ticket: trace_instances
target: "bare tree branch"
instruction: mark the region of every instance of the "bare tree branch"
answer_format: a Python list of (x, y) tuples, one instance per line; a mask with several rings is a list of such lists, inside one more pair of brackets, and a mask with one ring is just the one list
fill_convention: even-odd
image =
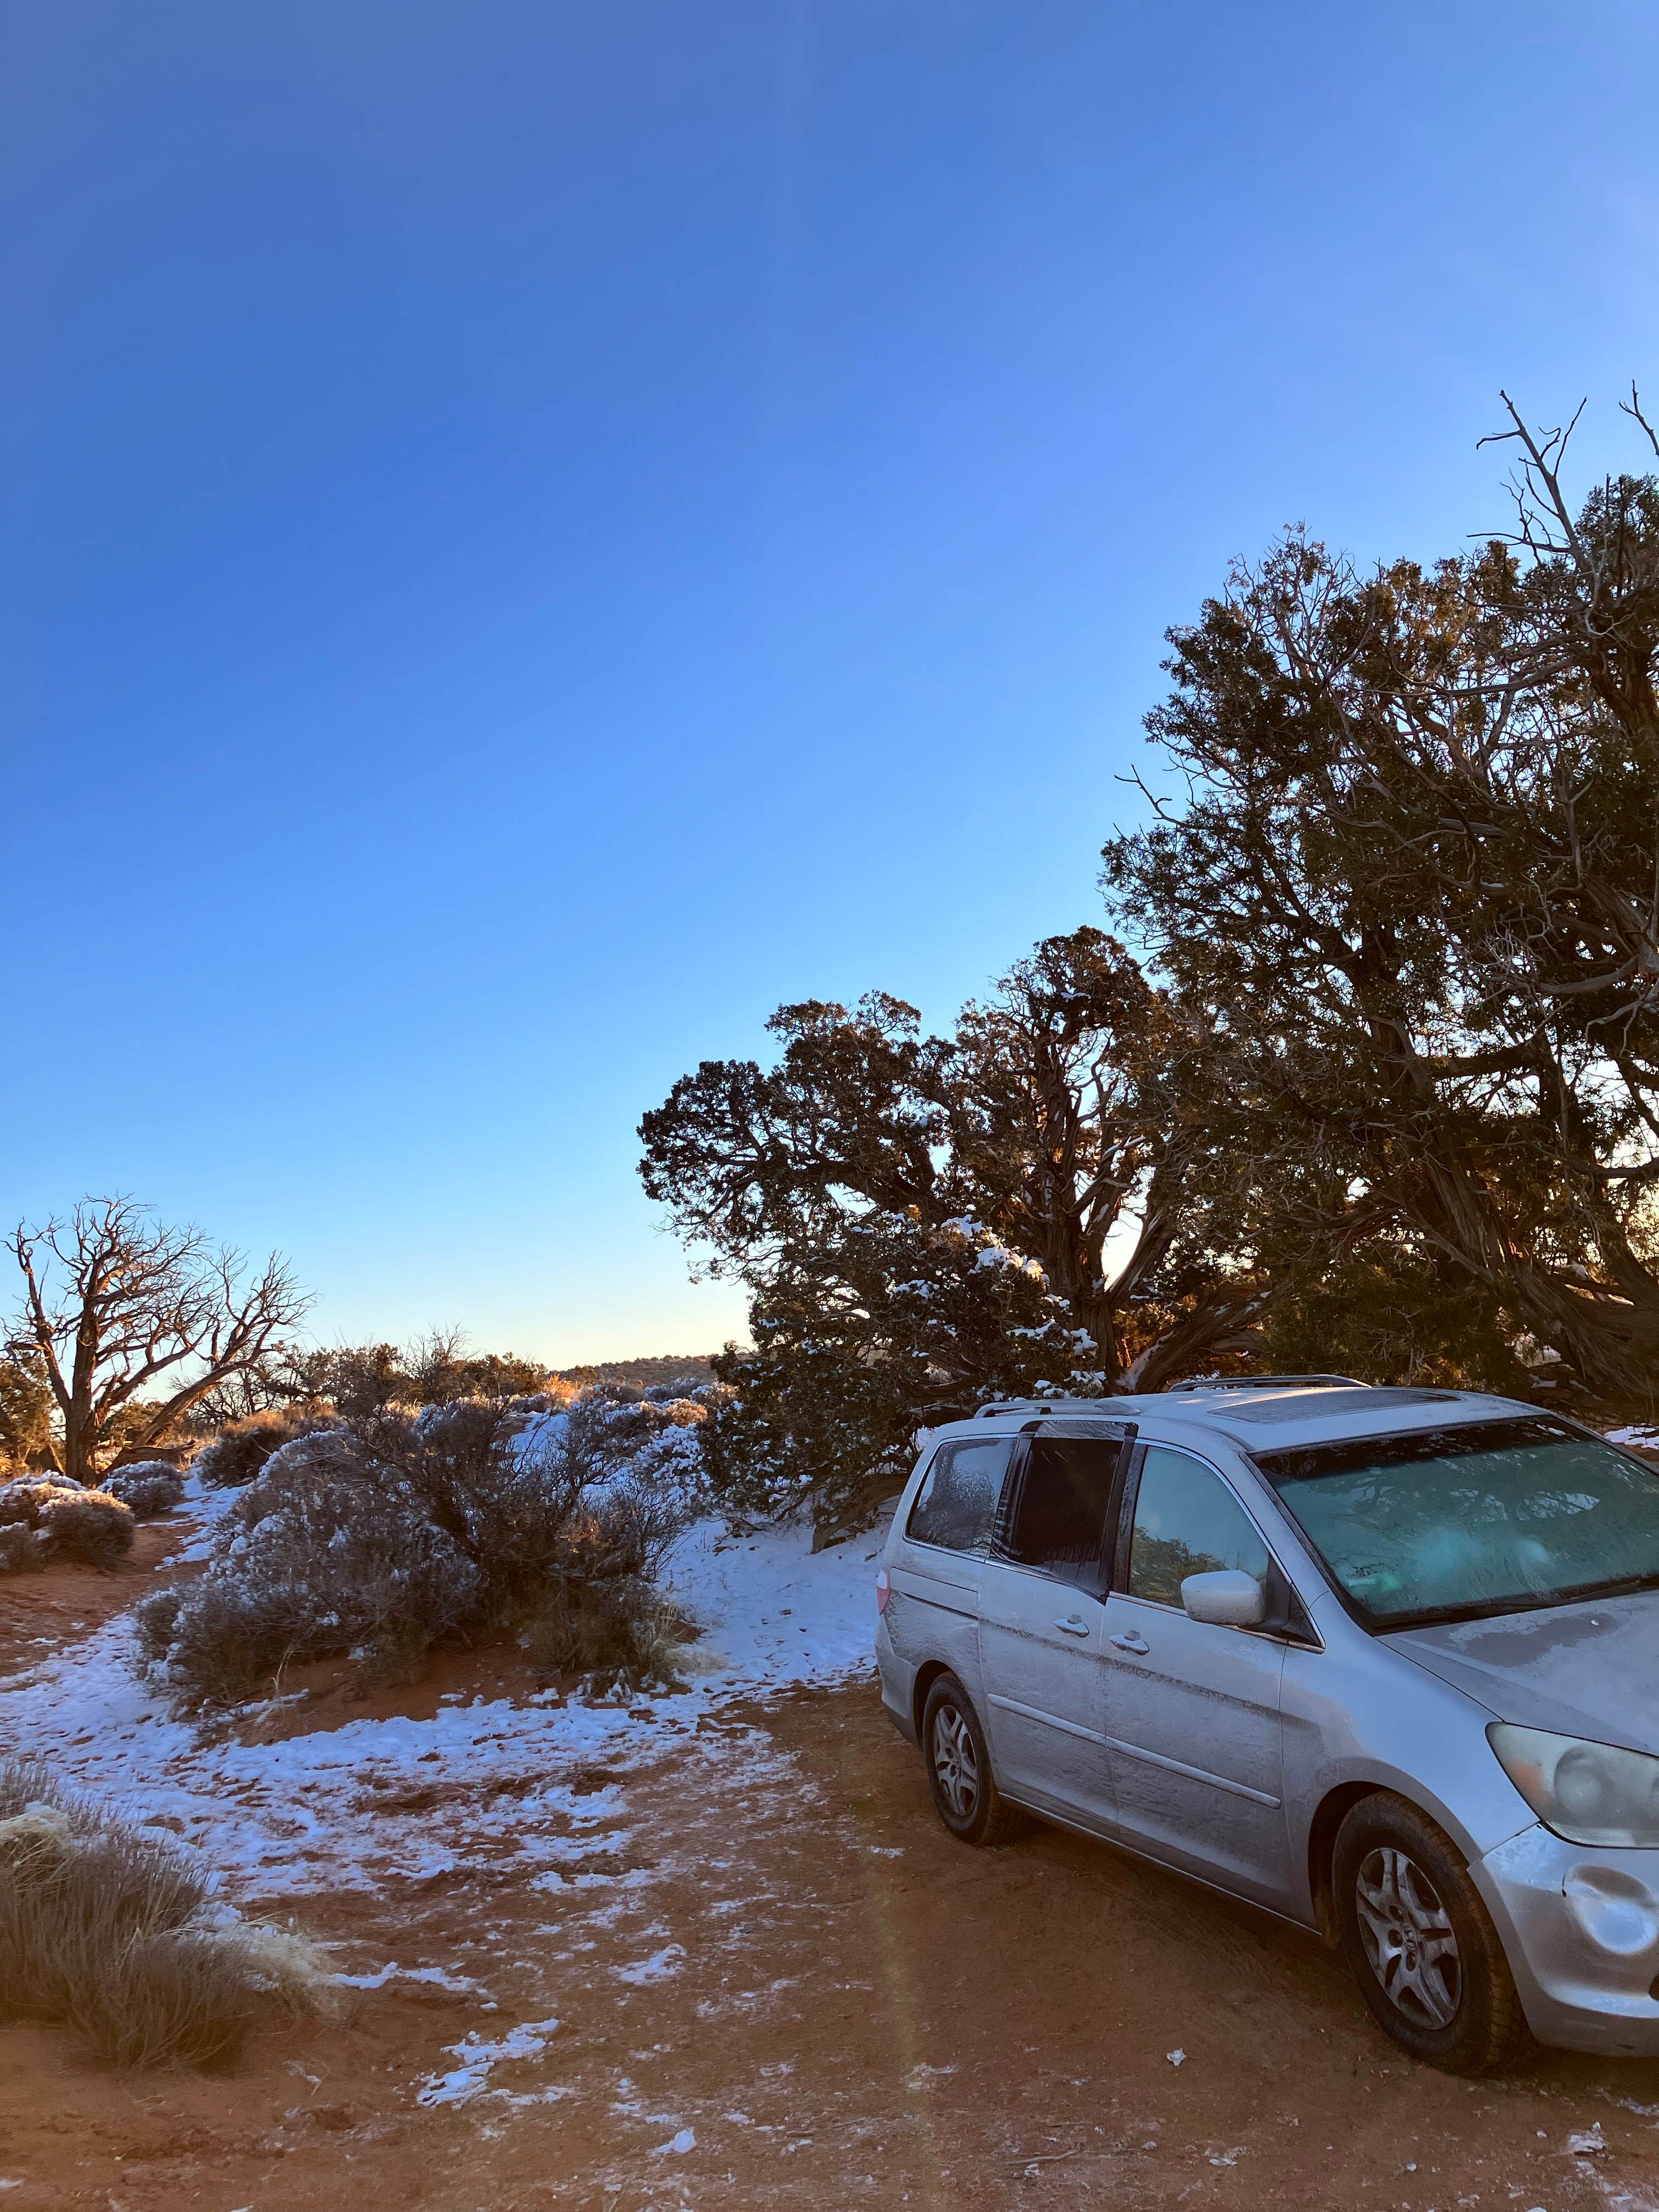
[[(21, 1276), (22, 1303), (9, 1342), (39, 1360), (58, 1412), (63, 1471), (80, 1481), (94, 1477), (117, 1448), (158, 1443), (183, 1413), (228, 1377), (252, 1370), (307, 1304), (285, 1263), (274, 1255), (251, 1277), (238, 1253), (213, 1246), (195, 1228), (162, 1226), (144, 1206), (120, 1195), (80, 1201), (66, 1220), (53, 1219), (33, 1230), (21, 1223), (8, 1243)], [(143, 1395), (163, 1377), (170, 1386), (160, 1398)]]

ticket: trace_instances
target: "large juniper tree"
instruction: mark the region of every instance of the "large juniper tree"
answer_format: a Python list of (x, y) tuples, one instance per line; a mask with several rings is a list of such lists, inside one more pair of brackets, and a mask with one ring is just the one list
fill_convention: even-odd
[(645, 1180), (686, 1236), (750, 1286), (756, 1348), (724, 1364), (739, 1394), (710, 1432), (722, 1485), (757, 1504), (809, 1493), (834, 1522), (897, 1474), (910, 1425), (1012, 1389), (1152, 1388), (1260, 1340), (1292, 1363), (1522, 1389), (1540, 1360), (1604, 1398), (1650, 1399), (1659, 1316), (1659, 483), (1646, 476), (1611, 478), (1575, 509), (1560, 480), (1565, 436), (1535, 434), (1513, 410), (1515, 528), (1433, 568), (1401, 560), (1365, 574), (1294, 532), (1171, 636), (1171, 694), (1148, 720), (1181, 795), (1105, 850), (1114, 922), (1146, 963), (1095, 929), (1048, 940), (941, 1038), (895, 1000), (782, 1009), (778, 1064), (707, 1063), (643, 1122)]
[(822, 1525), (840, 1526), (893, 1485), (917, 1427), (1008, 1393), (1148, 1387), (1249, 1342), (1263, 1286), (1248, 1268), (1221, 1256), (1237, 1242), (1231, 1223), (1218, 1234), (1219, 1185), (1205, 1130), (1183, 1108), (1170, 1078), (1195, 1042), (1121, 945), (1094, 928), (1045, 941), (945, 1036), (924, 1036), (915, 1009), (878, 994), (853, 1009), (816, 1003), (782, 1008), (769, 1025), (781, 1047), (777, 1063), (706, 1062), (641, 1123), (644, 1182), (687, 1238), (750, 1288), (753, 1352), (727, 1354), (720, 1370), (738, 1395), (709, 1426), (710, 1462), (726, 1496), (757, 1509), (811, 1495)]
[(1107, 882), (1115, 905), (1210, 1042), (1211, 1130), (1232, 1158), (1267, 1262), (1291, 1249), (1407, 1254), (1446, 1297), (1468, 1297), (1472, 1328), (1528, 1330), (1600, 1393), (1649, 1394), (1659, 1338), (1659, 486), (1647, 476), (1607, 481), (1575, 512), (1559, 479), (1565, 437), (1535, 435), (1516, 415), (1517, 526), (1506, 536), (1429, 569), (1401, 561), (1364, 574), (1294, 534), (1172, 637), (1174, 690), (1149, 726), (1187, 787), (1152, 829), (1108, 846)]

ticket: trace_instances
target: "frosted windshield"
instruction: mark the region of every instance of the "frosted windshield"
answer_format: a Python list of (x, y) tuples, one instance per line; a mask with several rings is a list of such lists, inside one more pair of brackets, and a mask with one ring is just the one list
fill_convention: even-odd
[(1514, 1610), (1659, 1580), (1659, 1476), (1632, 1456), (1547, 1418), (1487, 1423), (1261, 1455), (1256, 1462), (1357, 1610), (1377, 1625), (1402, 1626), (1413, 1620)]

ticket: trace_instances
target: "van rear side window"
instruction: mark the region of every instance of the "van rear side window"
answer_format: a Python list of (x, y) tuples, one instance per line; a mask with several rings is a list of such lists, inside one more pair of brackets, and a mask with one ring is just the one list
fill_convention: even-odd
[(1008, 1540), (1007, 1556), (1013, 1561), (1039, 1569), (1064, 1582), (1103, 1595), (1109, 1582), (1109, 1563), (1105, 1556), (1104, 1528), (1106, 1512), (1124, 1445), (1120, 1438), (1038, 1438), (1033, 1440), (1020, 1486), (1019, 1502)]
[(949, 1441), (938, 1449), (913, 1505), (905, 1531), (909, 1540), (957, 1552), (985, 1553), (1012, 1448), (1011, 1437)]

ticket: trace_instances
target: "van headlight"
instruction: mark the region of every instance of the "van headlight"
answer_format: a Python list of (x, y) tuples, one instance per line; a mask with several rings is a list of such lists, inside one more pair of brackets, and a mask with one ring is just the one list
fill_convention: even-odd
[(1507, 1723), (1493, 1723), (1486, 1730), (1491, 1745), (1510, 1780), (1541, 1821), (1564, 1839), (1583, 1844), (1659, 1847), (1659, 1759), (1607, 1745)]

